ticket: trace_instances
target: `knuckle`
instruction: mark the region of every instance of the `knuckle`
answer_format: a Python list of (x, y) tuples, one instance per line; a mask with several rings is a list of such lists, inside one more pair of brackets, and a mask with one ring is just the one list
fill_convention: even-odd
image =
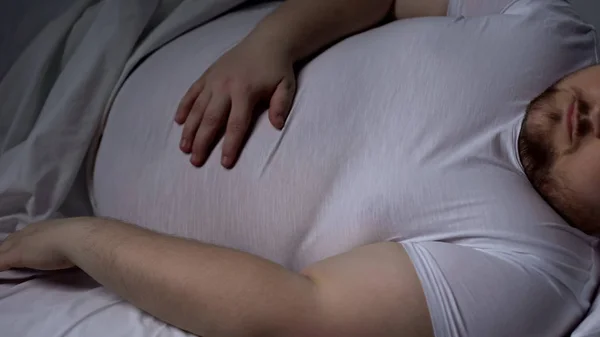
[(198, 107), (196, 106), (197, 102), (198, 101), (194, 102), (190, 108), (190, 112), (189, 113), (190, 117), (195, 117), (198, 113)]
[(190, 136), (196, 131), (197, 127), (197, 126), (195, 123), (189, 122), (184, 125), (184, 127), (182, 133), (185, 136)]
[(182, 138), (189, 138), (193, 136), (194, 131), (191, 127), (189, 128), (184, 128), (182, 132)]
[(221, 122), (220, 114), (213, 111), (209, 111), (211, 112), (207, 112), (202, 121), (202, 124), (206, 127), (210, 127), (210, 128), (219, 126)]
[(252, 93), (253, 92), (253, 88), (251, 84), (249, 82), (242, 80), (241, 80), (236, 83), (236, 90), (240, 93), (246, 95), (248, 95)]
[(228, 133), (231, 133), (236, 134), (245, 132), (246, 128), (246, 124), (244, 120), (238, 119), (230, 119), (230, 120), (227, 127), (228, 129)]
[(199, 108), (198, 104), (202, 97), (198, 96), (200, 97), (194, 97), (192, 101), (191, 99), (190, 106), (190, 115), (195, 115), (199, 113)]
[(252, 93), (254, 89), (252, 84), (248, 81), (242, 78), (227, 77), (215, 83), (215, 87), (218, 92), (225, 93), (237, 92), (238, 93), (247, 95)]
[(223, 92), (227, 92), (231, 89), (234, 82), (234, 79), (230, 77), (225, 77), (225, 78), (217, 82), (216, 85), (219, 90)]
[(192, 114), (201, 114), (206, 103), (205, 100), (207, 99), (204, 97), (198, 97), (194, 103), (192, 108), (191, 111)]

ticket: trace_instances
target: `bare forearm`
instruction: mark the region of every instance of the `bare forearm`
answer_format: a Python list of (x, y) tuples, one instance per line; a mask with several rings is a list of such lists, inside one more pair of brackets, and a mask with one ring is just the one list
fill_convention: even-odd
[[(280, 336), (289, 335), (291, 321), (302, 321), (303, 312), (307, 314), (315, 311), (310, 300), (315, 286), (309, 279), (286, 270), (280, 266), (263, 259), (244, 253), (178, 238), (161, 235), (119, 222), (99, 219), (90, 219), (90, 223), (66, 248), (66, 254), (71, 261), (99, 282), (143, 310), (173, 325), (198, 335), (213, 337), (218, 336), (241, 336), (270, 335), (281, 330)], [(276, 327), (273, 322), (281, 322), (286, 326)]]
[(250, 41), (265, 42), (276, 44), (278, 48), (284, 51), (295, 61), (301, 60), (344, 37), (354, 34), (372, 27), (383, 21), (392, 12), (394, 0), (287, 0), (281, 6), (259, 24), (246, 40)]

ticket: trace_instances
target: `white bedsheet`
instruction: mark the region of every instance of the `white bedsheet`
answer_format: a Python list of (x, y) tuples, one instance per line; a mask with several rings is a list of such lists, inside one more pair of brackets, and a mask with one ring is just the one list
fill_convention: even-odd
[(84, 190), (72, 190), (74, 181), (110, 101), (130, 70), (145, 56), (185, 31), (202, 24), (240, 4), (244, 0), (101, 0), (79, 0), (61, 16), (53, 21), (34, 39), (0, 83), (0, 188), (0, 238), (32, 222), (65, 215), (61, 207), (66, 201), (67, 207), (88, 198)]
[(12, 274), (13, 281), (0, 281), (0, 336), (5, 337), (182, 337), (191, 335), (164, 323), (141, 311), (111, 293), (81, 272), (73, 270), (28, 280), (16, 280), (16, 275)]

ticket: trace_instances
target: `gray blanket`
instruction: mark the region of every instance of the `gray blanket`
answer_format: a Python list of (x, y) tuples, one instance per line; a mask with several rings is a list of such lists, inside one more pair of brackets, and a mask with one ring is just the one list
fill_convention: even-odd
[(101, 127), (112, 100), (127, 76), (144, 57), (174, 38), (240, 5), (245, 0), (82, 0), (77, 2), (58, 18), (47, 25), (22, 54), (0, 83), (0, 239), (30, 223), (51, 218), (80, 215), (91, 215), (88, 198), (85, 188), (85, 169), (82, 164), (89, 148), (98, 142)]

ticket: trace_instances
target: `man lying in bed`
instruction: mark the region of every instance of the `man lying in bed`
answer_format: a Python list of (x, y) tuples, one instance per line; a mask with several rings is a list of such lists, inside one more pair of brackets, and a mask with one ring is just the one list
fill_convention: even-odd
[[(184, 330), (206, 336), (564, 336), (583, 318), (598, 281), (594, 233), (600, 225), (600, 75), (593, 29), (580, 21), (566, 2), (558, 0), (379, 0), (290, 0), (280, 6), (268, 5), (237, 17), (245, 24), (214, 26), (212, 33), (219, 37), (209, 49), (193, 42), (209, 37), (189, 34), (153, 54), (132, 74), (114, 102), (96, 160), (92, 187), (98, 215), (118, 219), (80, 218), (34, 224), (8, 238), (0, 247), (0, 270), (19, 267), (51, 270), (76, 266), (138, 307)], [(399, 19), (449, 14), (449, 18), (401, 20), (346, 39), (309, 61), (300, 74), (297, 94), (293, 67), (334, 42), (379, 24), (393, 15)], [(169, 112), (189, 83), (203, 73), (184, 98), (175, 118), (184, 128), (173, 127)], [(262, 101), (269, 104), (269, 121), (259, 117), (242, 151), (255, 111)], [(224, 49), (232, 46), (265, 16), (250, 34), (205, 71)], [(211, 154), (211, 147), (226, 124), (225, 140)], [(178, 143), (196, 166), (189, 165), (175, 148)], [(555, 213), (530, 185), (526, 178), (560, 214)]]

